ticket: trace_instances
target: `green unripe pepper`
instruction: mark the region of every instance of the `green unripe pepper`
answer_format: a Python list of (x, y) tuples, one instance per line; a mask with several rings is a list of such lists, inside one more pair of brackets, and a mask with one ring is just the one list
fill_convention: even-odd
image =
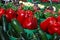
[[(12, 28), (16, 31), (15, 32), (19, 33), (17, 34), (20, 35), (21, 39), (22, 37), (23, 36), (23, 38), (25, 38), (25, 40), (28, 40), (27, 36), (25, 34), (24, 30), (20, 24), (16, 19), (12, 19), (11, 24)], [(22, 34), (23, 34), (24, 35), (22, 35)]]
[(9, 40), (9, 38), (7, 34), (8, 26), (7, 20), (5, 15), (2, 15), (1, 19), (2, 23), (2, 35), (6, 38), (4, 39)]
[(8, 28), (8, 25), (7, 20), (5, 15), (2, 15), (1, 19), (2, 23), (2, 30), (5, 32), (7, 32)]
[(16, 32), (20, 34), (22, 31), (23, 33), (23, 29), (19, 23), (16, 19), (12, 19), (11, 23), (12, 27)]
[(9, 37), (9, 40), (17, 40), (20, 36), (12, 27), (10, 23), (8, 24), (9, 30), (8, 29), (7, 33)]

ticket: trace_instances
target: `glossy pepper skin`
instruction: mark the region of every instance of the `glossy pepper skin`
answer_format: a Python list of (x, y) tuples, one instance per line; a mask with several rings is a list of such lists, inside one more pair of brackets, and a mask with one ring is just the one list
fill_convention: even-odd
[(26, 10), (25, 14), (25, 18), (30, 17), (34, 16), (33, 15), (33, 12), (30, 10)]
[(59, 31), (60, 27), (60, 23), (59, 25), (56, 21), (55, 23), (50, 24), (48, 28), (48, 31), (51, 35), (52, 34), (56, 33), (60, 35), (60, 29)]
[(40, 28), (41, 26), (42, 30), (46, 31), (49, 25), (49, 21), (51, 20), (51, 21), (56, 19), (53, 17), (49, 17), (40, 23)]
[(21, 24), (23, 24), (24, 20), (29, 17), (32, 17), (33, 16), (33, 12), (29, 10), (23, 11), (25, 10), (18, 10), (17, 13), (18, 14), (17, 19), (20, 23)]
[(10, 23), (11, 19), (16, 18), (16, 14), (14, 10), (12, 8), (8, 8), (10, 9), (7, 9), (5, 14), (6, 14), (7, 21), (8, 19)]
[(15, 17), (16, 15), (15, 16), (15, 12), (12, 8), (8, 8), (6, 11), (6, 15), (7, 14), (11, 15)]
[(18, 9), (17, 14), (18, 14), (17, 19), (18, 20), (20, 24), (22, 24), (25, 18), (25, 11), (23, 10)]
[(23, 24), (23, 28), (29, 29), (32, 30), (37, 28), (37, 19), (33, 17), (29, 17), (28, 19), (27, 17)]
[[(42, 28), (42, 30), (46, 31), (47, 32), (51, 34), (53, 34), (56, 33), (60, 35), (60, 30), (59, 29), (60, 29), (60, 22), (59, 21), (60, 16), (58, 16), (57, 18), (54, 18), (54, 17), (50, 17), (41, 23), (40, 26)], [(46, 21), (46, 20), (48, 20)], [(47, 30), (49, 30), (47, 31)], [(48, 21), (48, 22), (47, 21)]]
[(57, 32), (57, 34), (59, 34), (60, 36), (60, 16), (58, 16), (55, 21), (51, 21), (50, 24), (50, 28), (49, 26), (48, 32), (51, 34), (53, 34)]
[(5, 9), (1, 8), (0, 9), (0, 17), (5, 13)]
[(60, 22), (60, 15), (57, 17), (57, 21)]

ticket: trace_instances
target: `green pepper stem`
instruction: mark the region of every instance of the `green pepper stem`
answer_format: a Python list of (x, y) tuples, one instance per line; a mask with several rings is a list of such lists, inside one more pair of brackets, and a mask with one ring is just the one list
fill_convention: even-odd
[(52, 0), (48, 0), (50, 1), (50, 5), (52, 8)]

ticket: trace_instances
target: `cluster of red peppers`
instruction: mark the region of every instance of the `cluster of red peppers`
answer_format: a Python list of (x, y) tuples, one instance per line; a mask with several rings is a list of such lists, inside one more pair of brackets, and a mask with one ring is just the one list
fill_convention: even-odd
[(4, 8), (0, 8), (0, 19), (2, 15), (5, 14), (8, 22), (12, 21), (11, 20), (11, 19), (16, 18), (16, 14), (14, 10), (11, 8), (10, 8), (6, 10)]
[(40, 24), (41, 29), (45, 31), (46, 32), (50, 33), (51, 34), (58, 33), (60, 36), (60, 16), (56, 17), (57, 18), (53, 17), (49, 17), (42, 22)]
[(37, 27), (37, 20), (33, 15), (35, 14), (31, 11), (29, 10), (23, 11), (25, 10), (19, 10), (18, 8), (17, 15), (18, 13), (17, 19), (22, 26), (23, 28), (32, 29), (36, 29)]
[(32, 29), (36, 29), (37, 27), (37, 19), (33, 16), (34, 14), (32, 11), (28, 10), (24, 11), (26, 10), (22, 10), (18, 9), (19, 10), (15, 11), (11, 8), (10, 8), (6, 10), (2, 8), (0, 8), (0, 17), (4, 14), (5, 14), (8, 22), (12, 22), (10, 21), (14, 18), (16, 18), (22, 26), (23, 28)]
[[(37, 19), (38, 18), (39, 19), (40, 19), (41, 15), (39, 18), (37, 17), (37, 18), (34, 16), (34, 12), (30, 10), (24, 10), (20, 8), (19, 10), (19, 7), (17, 11), (15, 11), (11, 8), (6, 9), (6, 10), (2, 8), (0, 8), (0, 19), (2, 15), (5, 14), (8, 22), (12, 22), (10, 21), (14, 18), (16, 18), (22, 26), (24, 28), (32, 30), (32, 29), (36, 29), (38, 24), (38, 23)], [(40, 27), (42, 30), (51, 34), (58, 33), (60, 36), (60, 16), (56, 17), (56, 18), (52, 16), (45, 19), (45, 20), (40, 23)], [(38, 12), (37, 15), (40, 15), (41, 14), (42, 16), (42, 13), (39, 14)]]

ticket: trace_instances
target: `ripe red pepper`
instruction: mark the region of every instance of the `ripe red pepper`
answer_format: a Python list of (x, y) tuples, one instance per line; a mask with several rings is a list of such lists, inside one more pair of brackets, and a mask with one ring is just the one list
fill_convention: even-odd
[(59, 0), (52, 0), (52, 2), (59, 2)]
[(58, 18), (50, 17), (46, 19), (46, 20), (41, 23), (40, 22), (40, 26), (42, 30), (47, 32), (51, 34), (58, 33), (60, 36), (60, 29), (59, 31), (60, 27), (60, 16), (56, 17)]
[(46, 31), (49, 25), (49, 21), (55, 20), (55, 18), (53, 17), (48, 17), (48, 18), (44, 20), (44, 21), (40, 23), (40, 26), (42, 30)]
[(25, 14), (25, 18), (30, 17), (34, 16), (33, 15), (33, 12), (30, 10), (26, 10)]
[(57, 21), (60, 22), (60, 15), (57, 17)]
[(12, 15), (12, 16), (16, 17), (16, 15), (15, 11), (11, 8), (10, 8), (6, 10), (6, 14)]
[(57, 21), (59, 25), (60, 23), (60, 14), (57, 18)]
[(11, 20), (11, 19), (16, 18), (16, 14), (14, 10), (10, 8), (8, 10), (7, 8), (5, 15), (6, 13), (6, 17), (9, 23)]
[(48, 19), (44, 20), (44, 21), (40, 23), (40, 26), (42, 30), (46, 31), (48, 25), (49, 25), (48, 21), (50, 20)]
[(37, 27), (37, 19), (33, 17), (30, 17), (26, 18), (26, 19), (23, 24), (23, 28), (30, 29), (30, 30), (38, 28)]
[(2, 8), (0, 8), (0, 18), (5, 12), (6, 11)]
[(25, 17), (25, 11), (23, 10), (18, 10), (17, 13), (18, 14), (17, 19), (21, 25), (24, 21)]
[(19, 10), (18, 8), (17, 15), (18, 13), (17, 20), (21, 23), (19, 24), (23, 24), (24, 20), (29, 17), (32, 17), (33, 16), (33, 12), (29, 10), (23, 11), (25, 10)]
[(25, 11), (20, 9), (17, 10), (17, 15), (25, 14)]
[(50, 24), (48, 28), (48, 32), (51, 34), (58, 33), (60, 36), (60, 24), (57, 22), (53, 22), (55, 23)]
[(50, 0), (42, 0), (42, 2), (48, 2)]
[(13, 16), (8, 14), (5, 14), (8, 22), (12, 21), (10, 20), (13, 19)]

